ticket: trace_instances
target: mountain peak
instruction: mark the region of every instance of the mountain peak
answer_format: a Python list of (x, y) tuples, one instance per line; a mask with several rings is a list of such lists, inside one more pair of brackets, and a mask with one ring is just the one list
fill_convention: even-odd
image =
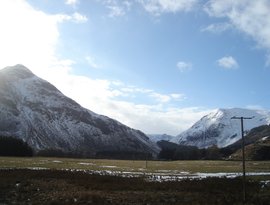
[(4, 68), (1, 70), (0, 71), (1, 73), (11, 76), (24, 79), (25, 78), (33, 77), (34, 75), (31, 70), (26, 67), (25, 66), (21, 64), (19, 64), (12, 66), (8, 66)]
[(244, 126), (245, 132), (246, 132), (257, 126), (269, 124), (270, 122), (270, 112), (266, 110), (254, 110), (239, 108), (231, 108), (229, 109), (217, 109), (202, 118), (198, 121), (190, 128), (179, 135), (172, 141), (181, 144), (196, 146), (202, 148), (211, 147), (209, 146), (216, 145), (222, 147), (226, 146), (233, 143), (238, 140), (241, 136), (240, 129), (240, 121), (230, 119), (235, 116), (240, 117), (253, 117), (252, 120), (245, 121)]
[(150, 141), (146, 135), (139, 131), (128, 127), (115, 120), (94, 113), (82, 107), (74, 101), (63, 94), (48, 82), (34, 75), (29, 69), (22, 65), (15, 65), (0, 70), (0, 135), (5, 136), (12, 136), (23, 139), (36, 151), (51, 149), (82, 156), (93, 157), (128, 157), (132, 158), (135, 155), (142, 158), (149, 154), (155, 157), (159, 150), (156, 144)]

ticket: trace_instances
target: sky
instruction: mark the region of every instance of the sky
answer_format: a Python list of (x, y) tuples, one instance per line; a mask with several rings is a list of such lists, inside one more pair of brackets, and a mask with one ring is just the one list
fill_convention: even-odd
[(163, 134), (178, 135), (202, 117), (215, 109), (237, 107), (255, 109), (270, 109), (270, 77), (270, 0), (118, 0), (0, 0), (0, 68), (20, 64), (24, 65), (37, 75), (53, 84), (63, 93), (91, 111), (113, 118), (133, 128), (138, 129), (148, 134)]

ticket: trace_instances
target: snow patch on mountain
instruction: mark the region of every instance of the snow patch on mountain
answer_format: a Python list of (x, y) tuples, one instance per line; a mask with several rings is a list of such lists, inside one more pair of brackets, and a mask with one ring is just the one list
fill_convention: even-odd
[(44, 80), (36, 76), (27, 68), (22, 65), (17, 65), (4, 68), (0, 72), (0, 135), (18, 137), (25, 141), (37, 151), (44, 149), (58, 149), (67, 152), (73, 152), (82, 154), (86, 156), (95, 156), (96, 152), (109, 151), (120, 151), (150, 153), (154, 155), (158, 153), (159, 149), (156, 144), (149, 140), (149, 139), (143, 132), (128, 127), (113, 119), (95, 113), (82, 107), (76, 102), (62, 94), (56, 87)]
[(270, 123), (270, 111), (264, 110), (253, 110), (237, 108), (233, 108), (231, 109), (218, 109), (203, 117), (190, 128), (174, 138), (170, 141), (179, 144), (196, 146), (200, 148), (206, 148), (216, 144), (219, 147), (224, 147), (229, 145), (235, 142), (241, 138), (241, 129), (240, 120), (236, 120), (230, 119), (235, 116), (240, 117), (254, 117), (249, 120), (244, 120), (244, 131), (247, 132), (253, 128)]

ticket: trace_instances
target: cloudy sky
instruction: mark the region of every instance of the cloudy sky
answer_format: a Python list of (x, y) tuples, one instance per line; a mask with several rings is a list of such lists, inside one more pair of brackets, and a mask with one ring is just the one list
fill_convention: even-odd
[(186, 129), (201, 117), (216, 108), (228, 108), (235, 107), (263, 109), (270, 109), (270, 0), (119, 0), (0, 0), (0, 69), (10, 65), (23, 64), (37, 75), (52, 83), (66, 95), (72, 98), (85, 107), (99, 114), (106, 115), (134, 128), (139, 129), (147, 133), (164, 133), (175, 135)]

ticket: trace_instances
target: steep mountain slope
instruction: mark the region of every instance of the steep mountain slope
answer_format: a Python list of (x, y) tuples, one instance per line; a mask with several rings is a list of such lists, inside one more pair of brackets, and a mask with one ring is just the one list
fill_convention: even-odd
[(232, 120), (231, 118), (234, 116), (253, 117), (253, 119), (244, 121), (244, 128), (245, 132), (250, 130), (261, 125), (265, 125), (270, 123), (270, 112), (262, 110), (252, 110), (246, 109), (235, 108), (231, 109), (219, 109), (203, 117), (190, 128), (182, 133), (172, 140), (172, 142), (185, 145), (191, 145), (196, 146), (200, 148), (206, 148), (216, 144), (219, 147), (224, 147), (229, 145), (235, 142), (241, 138), (241, 133), (240, 120)]
[(74, 152), (79, 153), (85, 156), (95, 156), (98, 152), (107, 151), (139, 152), (150, 153), (154, 155), (158, 152), (159, 148), (149, 140), (147, 136), (141, 132), (130, 128), (116, 121), (105, 116), (98, 115), (82, 107), (74, 101), (64, 95), (52, 85), (36, 76), (28, 69), (20, 64), (12, 67), (6, 67), (0, 71), (0, 135), (5, 136), (12, 136), (20, 138), (25, 141), (37, 151), (45, 149), (58, 149), (67, 152)]

